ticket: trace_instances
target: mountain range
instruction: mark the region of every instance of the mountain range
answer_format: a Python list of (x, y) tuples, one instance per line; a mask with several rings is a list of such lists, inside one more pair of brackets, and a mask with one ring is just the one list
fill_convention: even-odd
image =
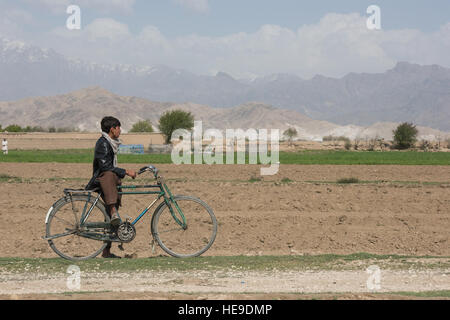
[[(257, 102), (252, 102), (228, 108), (215, 108), (205, 105), (190, 103), (168, 103), (154, 102), (143, 98), (120, 96), (100, 87), (92, 87), (61, 95), (21, 99), (16, 101), (0, 102), (0, 123), (5, 127), (10, 124), (17, 124), (21, 126), (35, 126), (65, 128), (74, 128), (84, 131), (96, 132), (100, 131), (100, 121), (103, 116), (112, 115), (120, 119), (124, 131), (130, 130), (133, 124), (141, 120), (149, 119), (156, 129), (161, 116), (165, 111), (179, 109), (191, 112), (196, 120), (201, 120), (204, 131), (210, 128), (219, 129), (225, 134), (225, 129), (279, 129), (281, 135), (287, 128), (295, 128), (298, 133), (297, 139), (312, 140), (321, 140), (326, 136), (346, 136), (352, 139), (359, 138), (373, 138), (377, 136), (388, 140), (392, 140), (392, 130), (399, 124), (395, 123), (377, 123), (368, 127), (364, 127), (352, 125), (342, 126), (326, 121), (312, 119), (294, 110), (280, 109), (270, 105)], [(434, 140), (439, 137), (443, 139), (450, 138), (450, 134), (433, 129), (419, 126), (419, 139)]]
[(450, 132), (450, 69), (435, 65), (423, 66), (402, 62), (386, 72), (377, 74), (361, 74), (351, 73), (340, 79), (326, 77), (318, 75), (311, 79), (303, 79), (295, 75), (287, 74), (276, 74), (254, 79), (235, 79), (222, 71), (213, 76), (199, 75), (186, 71), (165, 66), (145, 67), (118, 65), (103, 65), (67, 58), (51, 49), (44, 49), (21, 42), (0, 38), (0, 101), (10, 101), (39, 96), (53, 96), (75, 91), (85, 88), (98, 86), (122, 96), (132, 96), (155, 101), (165, 101), (175, 104), (187, 103), (211, 106), (215, 108), (232, 108), (255, 100), (279, 109), (296, 111), (312, 119), (331, 122), (343, 126), (351, 125), (368, 127), (379, 122), (412, 122), (418, 125)]

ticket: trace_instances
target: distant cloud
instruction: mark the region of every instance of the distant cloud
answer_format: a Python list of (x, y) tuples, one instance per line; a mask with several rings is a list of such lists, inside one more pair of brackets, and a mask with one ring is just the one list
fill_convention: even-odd
[[(53, 41), (57, 38), (71, 41), (75, 45), (81, 47), (77, 48), (67, 45), (66, 41), (66, 48), (71, 48), (72, 51), (77, 53), (84, 52), (83, 59), (89, 59), (90, 54), (97, 58), (103, 51), (104, 59), (107, 59), (109, 55), (114, 55), (111, 53), (109, 54), (104, 52), (110, 49), (116, 52), (115, 46), (120, 47), (122, 42), (131, 38), (132, 36), (127, 25), (110, 18), (100, 18), (93, 21), (79, 30), (75, 31), (69, 30), (64, 27), (59, 27), (53, 30), (49, 36)], [(75, 56), (69, 53), (68, 56)]]
[(73, 0), (20, 0), (30, 4), (44, 6), (48, 8), (55, 13), (60, 13), (65, 12), (66, 8), (71, 4), (75, 4), (83, 8), (91, 8), (99, 11), (103, 13), (116, 12), (132, 13), (135, 2), (135, 0)]
[(23, 32), (23, 25), (25, 24), (30, 25), (34, 24), (33, 16), (28, 12), (19, 9), (13, 8), (6, 8), (0, 7), (0, 35), (5, 37), (9, 37), (12, 35), (21, 36)]
[(129, 37), (130, 33), (127, 25), (116, 21), (113, 19), (95, 19), (91, 24), (87, 25), (83, 32), (88, 36), (90, 40), (105, 39), (111, 40), (122, 39), (125, 37)]
[(209, 0), (173, 0), (177, 3), (188, 8), (198, 12), (203, 13), (207, 12), (209, 9)]
[(392, 67), (399, 61), (405, 61), (422, 64), (439, 64), (450, 68), (450, 23), (441, 27), (437, 32), (427, 33), (411, 29), (371, 31), (366, 28), (366, 17), (356, 14), (340, 14), (330, 13), (314, 24), (306, 25), (294, 30), (276, 25), (263, 25), (256, 32), (250, 33), (242, 32), (216, 37), (210, 37), (194, 34), (172, 38), (166, 36), (155, 26), (147, 26), (138, 34), (131, 33), (127, 25), (112, 19), (97, 19), (78, 32), (68, 31), (62, 27), (39, 39), (38, 45), (49, 47), (69, 56), (101, 63), (132, 64), (144, 66), (153, 66), (161, 64), (184, 69), (201, 74), (211, 74), (221, 70), (237, 77), (254, 77), (277, 73), (292, 73), (304, 78), (310, 78), (317, 74), (335, 77), (340, 77), (350, 72), (383, 72)]

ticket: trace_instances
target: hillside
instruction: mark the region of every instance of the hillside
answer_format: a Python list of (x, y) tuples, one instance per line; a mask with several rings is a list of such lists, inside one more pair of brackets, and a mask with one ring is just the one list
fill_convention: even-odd
[[(229, 129), (280, 129), (281, 133), (289, 127), (297, 128), (298, 139), (311, 140), (321, 140), (325, 135), (346, 136), (352, 138), (367, 138), (379, 136), (388, 140), (392, 139), (392, 131), (398, 123), (377, 123), (368, 127), (363, 127), (354, 125), (346, 126), (341, 126), (326, 121), (314, 120), (294, 110), (280, 109), (267, 104), (256, 102), (247, 103), (229, 108), (213, 108), (209, 106), (191, 103), (182, 104), (154, 102), (142, 98), (121, 96), (99, 87), (91, 87), (61, 95), (45, 97), (28, 98), (9, 102), (0, 102), (1, 125), (5, 127), (11, 124), (17, 124), (21, 126), (35, 126), (65, 128), (74, 128), (84, 131), (100, 131), (100, 119), (108, 114), (120, 118), (124, 131), (128, 131), (135, 122), (149, 118), (156, 129), (160, 117), (166, 110), (181, 109), (191, 112), (195, 119), (203, 121), (203, 129), (214, 128), (222, 130)], [(448, 134), (429, 128), (418, 126), (421, 138), (432, 140), (439, 136), (444, 139)]]

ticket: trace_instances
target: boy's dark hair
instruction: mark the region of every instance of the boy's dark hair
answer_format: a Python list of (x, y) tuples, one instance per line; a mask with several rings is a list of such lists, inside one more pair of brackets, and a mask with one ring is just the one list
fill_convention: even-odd
[(120, 121), (116, 118), (109, 116), (105, 116), (101, 121), (101, 127), (102, 131), (108, 134), (109, 134), (111, 128), (114, 128), (121, 125)]

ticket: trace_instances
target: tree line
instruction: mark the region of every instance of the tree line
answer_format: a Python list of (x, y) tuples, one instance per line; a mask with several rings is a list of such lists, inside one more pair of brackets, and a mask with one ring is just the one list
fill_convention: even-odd
[(12, 124), (4, 128), (3, 129), (1, 124), (0, 127), (0, 132), (5, 132), (18, 133), (23, 132), (27, 133), (28, 132), (51, 132), (49, 133), (56, 132), (78, 132), (79, 130), (80, 129), (72, 128), (67, 128), (65, 127), (61, 128), (51, 127), (45, 128), (41, 126), (32, 126), (20, 127), (22, 126), (16, 124)]
[[(160, 117), (159, 121), (158, 128), (165, 138), (165, 143), (168, 144), (171, 142), (171, 137), (173, 132), (178, 129), (184, 129), (191, 130), (194, 125), (194, 118), (192, 113), (181, 110), (171, 110), (166, 112)], [(16, 124), (12, 124), (3, 129), (0, 124), (0, 132), (9, 132), (13, 133), (24, 132), (79, 132), (79, 129), (71, 128), (58, 128), (52, 127), (48, 128), (44, 128), (40, 126), (30, 126), (22, 127)], [(133, 124), (133, 125), (129, 132), (132, 133), (137, 133), (141, 132), (150, 133), (155, 131), (150, 120), (143, 120)]]
[[(392, 131), (393, 137), (393, 146), (395, 149), (402, 150), (413, 148), (417, 142), (418, 129), (415, 127), (417, 126), (412, 123), (405, 122), (398, 125), (396, 129)], [(323, 137), (323, 141), (344, 141), (347, 150), (349, 150), (351, 146), (351, 143), (349, 138), (341, 136), (342, 137), (325, 136), (327, 137)], [(293, 140), (298, 134), (295, 128), (289, 128), (283, 134), (288, 140), (290, 146)], [(449, 144), (450, 147), (450, 141)]]

